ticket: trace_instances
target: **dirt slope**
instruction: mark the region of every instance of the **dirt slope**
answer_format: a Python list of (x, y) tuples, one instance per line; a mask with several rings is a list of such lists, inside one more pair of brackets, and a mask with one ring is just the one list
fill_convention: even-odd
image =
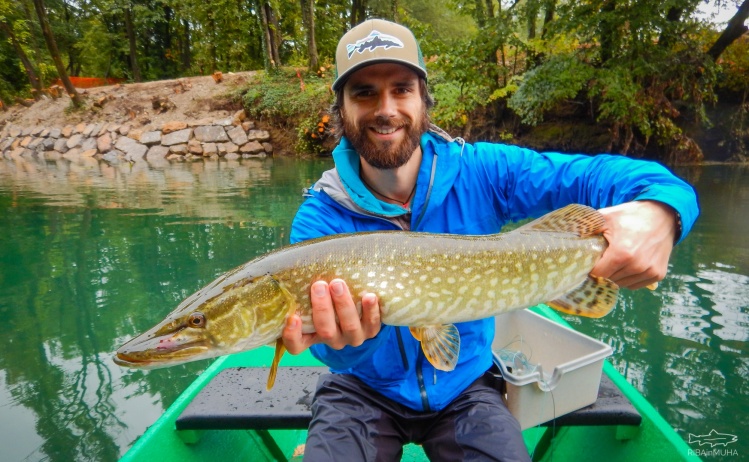
[(253, 72), (223, 74), (222, 82), (216, 83), (212, 76), (183, 78), (179, 79), (116, 85), (80, 90), (86, 102), (85, 109), (73, 110), (69, 97), (64, 96), (57, 99), (46, 98), (28, 107), (16, 104), (0, 112), (0, 129), (8, 122), (18, 125), (27, 126), (63, 127), (80, 123), (105, 122), (128, 123), (134, 128), (157, 129), (166, 122), (177, 120), (186, 121), (208, 119), (220, 119), (234, 114), (242, 106), (231, 97), (251, 80)]

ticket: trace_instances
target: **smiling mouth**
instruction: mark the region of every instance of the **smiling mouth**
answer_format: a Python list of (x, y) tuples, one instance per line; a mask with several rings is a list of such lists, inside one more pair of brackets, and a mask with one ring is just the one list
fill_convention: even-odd
[(371, 129), (375, 132), (382, 135), (387, 135), (391, 134), (395, 132), (399, 129), (399, 127), (385, 128), (372, 127)]

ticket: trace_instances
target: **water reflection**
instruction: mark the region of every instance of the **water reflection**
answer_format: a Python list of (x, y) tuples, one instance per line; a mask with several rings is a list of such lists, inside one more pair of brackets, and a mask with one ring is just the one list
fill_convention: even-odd
[(301, 201), (301, 189), (316, 179), (329, 162), (313, 161), (298, 163), (291, 159), (245, 160), (238, 162), (180, 164), (164, 170), (149, 170), (138, 166), (95, 164), (80, 166), (19, 160), (0, 164), (0, 311), (5, 322), (0, 367), (0, 438), (0, 460), (116, 460), (194, 378), (207, 362), (152, 372), (129, 371), (112, 364), (111, 353), (127, 339), (158, 321), (182, 299), (225, 271), (288, 241), (288, 228), (293, 213)]

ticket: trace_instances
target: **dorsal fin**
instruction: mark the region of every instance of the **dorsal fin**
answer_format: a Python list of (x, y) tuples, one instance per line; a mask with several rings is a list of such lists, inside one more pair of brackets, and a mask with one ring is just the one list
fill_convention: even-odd
[(559, 232), (565, 232), (574, 233), (580, 236), (589, 236), (601, 234), (605, 224), (605, 220), (602, 214), (594, 208), (579, 204), (571, 204), (567, 206), (547, 214), (519, 228), (518, 231)]

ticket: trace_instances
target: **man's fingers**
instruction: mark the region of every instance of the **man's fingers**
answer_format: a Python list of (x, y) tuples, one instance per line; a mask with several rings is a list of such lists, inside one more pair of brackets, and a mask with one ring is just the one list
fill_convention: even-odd
[(344, 281), (339, 279), (335, 279), (330, 282), (330, 292), (333, 303), (338, 319), (338, 323), (342, 339), (346, 344), (354, 346), (361, 345), (365, 339), (364, 333), (362, 330), (362, 324), (359, 311)]
[(296, 355), (304, 351), (313, 343), (314, 338), (314, 334), (310, 334), (306, 335), (302, 334), (301, 319), (298, 315), (294, 314), (288, 318), (282, 333), (282, 338), (285, 346), (289, 353)]
[(368, 293), (363, 296), (361, 301), (362, 307), (362, 311), (361, 320), (362, 328), (365, 334), (366, 338), (372, 338), (379, 332), (381, 325), (379, 302), (376, 295), (372, 293)]

